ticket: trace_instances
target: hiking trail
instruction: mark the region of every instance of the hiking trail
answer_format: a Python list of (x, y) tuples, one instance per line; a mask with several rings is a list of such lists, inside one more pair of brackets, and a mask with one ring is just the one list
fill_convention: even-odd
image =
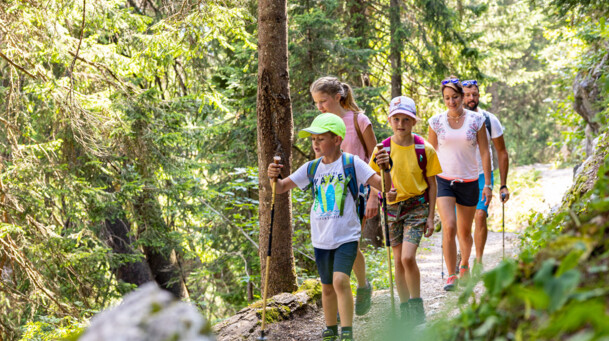
[[(527, 216), (533, 212), (548, 213), (551, 207), (560, 204), (563, 195), (572, 183), (572, 169), (554, 169), (549, 164), (537, 164), (513, 168), (510, 172), (510, 177), (516, 178), (532, 174), (536, 175), (532, 180), (510, 189), (512, 195), (510, 200), (505, 206), (505, 257), (516, 257), (518, 253), (519, 234), (525, 226)], [(423, 239), (417, 254), (417, 261), (421, 275), (421, 294), (424, 303), (428, 322), (446, 316), (455, 316), (458, 312), (457, 301), (462, 289), (452, 292), (447, 292), (443, 290), (447, 275), (447, 268), (443, 268), (445, 275), (442, 280), (441, 232), (435, 232), (432, 237)], [(283, 340), (316, 341), (320, 339), (321, 333), (325, 326), (322, 309), (319, 307), (319, 313), (311, 318), (296, 318), (271, 325), (270, 329), (269, 340)], [(356, 339), (373, 341), (378, 336), (377, 332), (386, 321), (390, 307), (390, 294), (388, 289), (374, 290), (372, 297), (372, 308), (365, 316), (355, 316), (353, 326)], [(488, 221), (489, 231), (484, 256), (484, 269), (489, 270), (497, 266), (502, 260), (501, 206), (498, 196), (498, 191), (495, 187), (493, 200), (489, 209), (489, 217)], [(479, 297), (485, 290), (481, 281), (474, 289), (475, 295)], [(396, 313), (399, 317), (399, 299), (396, 290), (395, 295)], [(475, 257), (475, 247), (472, 247), (470, 265)]]

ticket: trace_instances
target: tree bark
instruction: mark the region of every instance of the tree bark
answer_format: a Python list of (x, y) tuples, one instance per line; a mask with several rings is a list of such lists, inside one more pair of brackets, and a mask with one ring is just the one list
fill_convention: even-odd
[[(130, 233), (130, 223), (121, 211), (119, 215), (111, 214), (105, 221), (105, 231), (104, 238), (107, 245), (112, 248), (114, 254), (132, 256), (140, 253), (131, 246), (135, 240)], [(117, 267), (113, 269), (118, 279), (127, 283), (134, 284), (138, 286), (153, 280), (151, 271), (142, 254), (142, 259), (135, 262), (122, 263)]]
[[(366, 220), (366, 224), (362, 232), (361, 248), (364, 248), (370, 245), (379, 248), (384, 246), (383, 241), (383, 233), (380, 216), (380, 210), (378, 214), (372, 218)], [(372, 198), (368, 200), (376, 199)]]
[(401, 63), (401, 38), (399, 26), (400, 26), (400, 0), (391, 0), (390, 3), (389, 17), (390, 21), (390, 51), (391, 73), (391, 94), (392, 98), (401, 96), (402, 92)]
[(144, 238), (143, 249), (154, 280), (164, 289), (169, 291), (179, 298), (187, 298), (189, 295), (179, 266), (176, 252), (172, 246), (172, 241), (166, 237), (170, 230), (162, 216), (161, 209), (157, 199), (153, 194), (150, 189), (146, 189), (137, 199), (134, 205), (138, 220), (139, 234), (139, 239)]
[[(352, 37), (356, 37), (359, 39), (357, 45), (360, 50), (369, 49), (368, 42), (368, 38), (367, 33), (368, 25), (366, 13), (366, 0), (349, 0), (347, 4), (350, 15), (350, 31)], [(358, 62), (361, 72), (359, 76), (362, 87), (370, 86), (369, 71), (368, 62), (367, 58), (363, 58)]]
[[(289, 84), (287, 41), (287, 0), (260, 0), (258, 10), (258, 56), (259, 60), (258, 75), (257, 113), (258, 121), (258, 148), (260, 215), (259, 255), (261, 260), (261, 276), (264, 284), (269, 233), (270, 233), (271, 193), (266, 170), (274, 155), (280, 155), (284, 166), (282, 172), (285, 177), (291, 172), (291, 156), (293, 132), (293, 125)], [(297, 288), (292, 247), (291, 205), (289, 193), (277, 195), (275, 202), (274, 226), (272, 226), (272, 242), (268, 284), (269, 296), (282, 292), (291, 292)]]

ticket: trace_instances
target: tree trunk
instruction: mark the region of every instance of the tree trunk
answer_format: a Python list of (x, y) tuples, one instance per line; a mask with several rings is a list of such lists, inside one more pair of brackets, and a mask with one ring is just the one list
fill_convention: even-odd
[[(132, 256), (140, 253), (132, 247), (134, 239), (130, 232), (130, 224), (122, 211), (117, 215), (112, 213), (105, 221), (105, 231), (104, 238), (107, 245), (112, 248), (114, 254)], [(123, 263), (113, 269), (118, 279), (127, 283), (134, 284), (138, 286), (153, 280), (151, 271), (142, 254), (142, 259), (138, 261)]]
[[(360, 247), (364, 248), (371, 245), (377, 248), (384, 246), (383, 241), (383, 231), (380, 216), (381, 212), (379, 210), (379, 214), (378, 214), (372, 218), (366, 220), (366, 224), (362, 232), (362, 238)], [(376, 199), (377, 198), (370, 198), (369, 200)]]
[[(355, 37), (359, 39), (357, 44), (358, 48), (363, 50), (369, 48), (367, 32), (368, 25), (366, 13), (366, 1), (362, 0), (349, 0), (347, 4), (350, 15), (350, 29), (351, 37)], [(364, 87), (370, 86), (369, 71), (368, 62), (367, 58), (361, 58), (358, 64), (361, 72), (360, 76), (361, 86)]]
[(401, 63), (401, 48), (400, 21), (400, 0), (391, 0), (390, 3), (389, 17), (390, 21), (390, 50), (391, 72), (391, 94), (392, 98), (401, 96), (402, 92)]
[(150, 189), (146, 189), (137, 199), (134, 205), (138, 220), (139, 234), (139, 239), (143, 241), (143, 249), (154, 280), (164, 289), (169, 291), (179, 298), (186, 298), (189, 296), (180, 269), (176, 253), (172, 246), (172, 242), (167, 236), (169, 229), (165, 221), (162, 216), (160, 205)]
[[(265, 280), (266, 261), (270, 229), (271, 193), (267, 186), (269, 181), (265, 171), (275, 155), (279, 155), (284, 165), (282, 172), (285, 177), (291, 172), (291, 150), (293, 134), (293, 126), (289, 85), (287, 42), (287, 0), (260, 0), (258, 10), (258, 56), (259, 60), (258, 75), (257, 113), (258, 121), (258, 147), (260, 218), (259, 253), (261, 264), (262, 284)], [(268, 284), (269, 296), (277, 293), (294, 291), (297, 287), (292, 246), (291, 204), (289, 195), (287, 193), (276, 196), (274, 224), (272, 228), (272, 242)]]

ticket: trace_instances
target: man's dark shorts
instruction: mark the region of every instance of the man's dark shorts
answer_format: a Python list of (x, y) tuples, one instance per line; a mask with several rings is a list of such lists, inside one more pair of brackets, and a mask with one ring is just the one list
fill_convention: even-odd
[(357, 253), (358, 244), (357, 240), (340, 245), (337, 249), (329, 250), (314, 248), (316, 263), (322, 284), (332, 284), (334, 272), (341, 272), (350, 276)]

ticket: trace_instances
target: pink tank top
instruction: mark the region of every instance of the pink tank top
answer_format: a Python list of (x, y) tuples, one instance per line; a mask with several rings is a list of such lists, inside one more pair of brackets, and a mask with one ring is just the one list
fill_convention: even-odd
[[(365, 162), (368, 163), (369, 161), (369, 155), (365, 155), (365, 151), (361, 141), (358, 136), (354, 123), (353, 112), (349, 110), (342, 118), (346, 126), (346, 134), (344, 139), (341, 145), (341, 149), (345, 152), (350, 153), (356, 155)], [(362, 113), (358, 113), (358, 124), (362, 135), (367, 128), (371, 123), (368, 117)], [(370, 154), (373, 151), (369, 150)]]

